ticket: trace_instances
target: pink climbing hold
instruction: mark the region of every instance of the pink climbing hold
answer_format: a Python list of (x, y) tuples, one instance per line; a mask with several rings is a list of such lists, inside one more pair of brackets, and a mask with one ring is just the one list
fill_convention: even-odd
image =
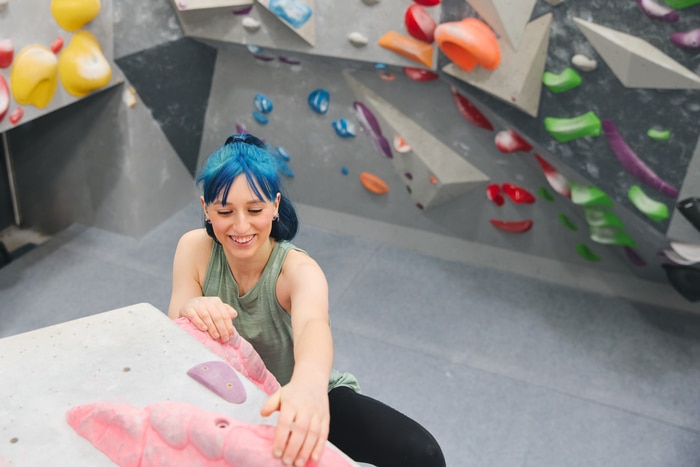
[(182, 317), (173, 321), (210, 350), (227, 362), (231, 366), (261, 389), (268, 395), (275, 393), (280, 387), (279, 383), (266, 367), (259, 355), (248, 341), (242, 338), (234, 327), (234, 333), (230, 340), (226, 343), (215, 340), (206, 332), (198, 330), (187, 318)]
[[(75, 406), (69, 409), (66, 415), (67, 422), (78, 434), (86, 439), (118, 465), (122, 467), (232, 466), (283, 467), (282, 459), (273, 456), (274, 425), (249, 424), (219, 413), (206, 411), (194, 405), (173, 401), (163, 401), (141, 408), (126, 404), (109, 402), (99, 402)], [(334, 448), (326, 447), (318, 463), (309, 460), (305, 466), (347, 467), (353, 465), (345, 456)]]
[(521, 151), (526, 152), (532, 149), (531, 145), (517, 133), (511, 129), (499, 131), (495, 138), (495, 144), (498, 150), (504, 153), (512, 153)]
[(237, 374), (233, 368), (226, 363), (221, 361), (209, 361), (196, 365), (187, 371), (187, 375), (214, 392), (225, 400), (232, 403), (241, 404), (245, 401), (247, 397), (246, 392)]

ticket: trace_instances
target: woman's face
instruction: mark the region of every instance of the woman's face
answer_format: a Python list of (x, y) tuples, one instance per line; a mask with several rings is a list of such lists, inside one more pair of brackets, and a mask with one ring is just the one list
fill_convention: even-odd
[(269, 247), (268, 242), (272, 226), (273, 218), (277, 213), (280, 197), (279, 192), (274, 202), (259, 199), (249, 185), (245, 175), (241, 174), (235, 178), (229, 190), (225, 205), (220, 198), (204, 207), (207, 218), (210, 220), (216, 237), (226, 250), (239, 257), (251, 257), (262, 247)]

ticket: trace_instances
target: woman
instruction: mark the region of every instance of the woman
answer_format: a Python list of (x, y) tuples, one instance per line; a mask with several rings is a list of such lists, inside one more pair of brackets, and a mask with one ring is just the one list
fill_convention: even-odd
[(333, 346), (328, 314), (328, 291), (326, 279), (319, 265), (302, 250), (289, 243), (299, 229), (296, 212), (283, 192), (275, 158), (268, 152), (264, 143), (250, 134), (229, 136), (223, 146), (210, 156), (196, 180), (202, 189), (201, 201), (205, 218), (205, 228), (187, 232), (179, 241), (174, 259), (172, 292), (168, 315), (173, 319), (185, 316), (199, 329), (224, 342), (228, 341), (234, 327), (256, 350), (283, 387), (268, 399), (260, 411), (263, 417), (279, 411), (272, 453), (288, 465), (304, 466), (308, 460), (318, 461), (327, 439), (356, 461), (382, 466), (445, 466), (439, 444), (421, 425), (385, 405), (361, 394), (354, 375), (333, 370)]

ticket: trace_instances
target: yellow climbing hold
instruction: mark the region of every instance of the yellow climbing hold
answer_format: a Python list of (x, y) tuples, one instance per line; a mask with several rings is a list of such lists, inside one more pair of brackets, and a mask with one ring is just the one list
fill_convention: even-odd
[(19, 105), (33, 105), (39, 108), (45, 108), (52, 99), (56, 91), (58, 82), (58, 61), (55, 54), (49, 49), (40, 45), (31, 45), (22, 49), (15, 59), (10, 75), (10, 87), (13, 97)]
[(95, 18), (100, 13), (100, 0), (52, 0), (51, 5), (51, 11), (54, 18), (60, 27), (69, 32), (77, 31)]
[(61, 53), (59, 59), (59, 75), (62, 83), (67, 92), (78, 97), (82, 97), (108, 84), (112, 74), (111, 66), (102, 53), (100, 45), (94, 35), (87, 31), (80, 31), (75, 33), (69, 44)]

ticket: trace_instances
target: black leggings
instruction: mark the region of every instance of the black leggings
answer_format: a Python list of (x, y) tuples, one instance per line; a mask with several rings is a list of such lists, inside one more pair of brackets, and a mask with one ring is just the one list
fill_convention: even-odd
[(398, 466), (403, 467), (444, 467), (446, 464), (440, 447), (432, 435), (418, 423), (392, 408), (380, 402), (356, 392), (348, 387), (341, 386), (333, 389), (329, 392), (330, 420), (329, 441), (355, 461), (372, 464), (378, 467)]

